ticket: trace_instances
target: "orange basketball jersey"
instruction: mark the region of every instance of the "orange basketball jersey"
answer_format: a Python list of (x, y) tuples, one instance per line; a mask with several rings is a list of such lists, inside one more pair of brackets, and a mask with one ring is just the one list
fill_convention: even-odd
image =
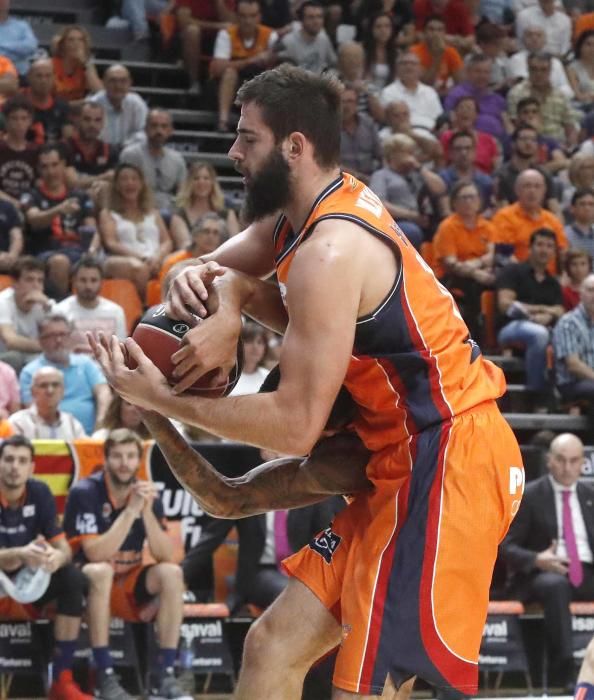
[(377, 453), (433, 425), (440, 423), (483, 403), (500, 397), (506, 389), (502, 371), (482, 356), (479, 347), (472, 339), (451, 295), (437, 280), (431, 270), (412, 246), (374, 193), (364, 184), (348, 174), (342, 174), (319, 194), (301, 231), (295, 233), (283, 215), (277, 223), (274, 234), (277, 275), (281, 286), (286, 284), (291, 263), (298, 246), (313, 232), (317, 223), (329, 219), (349, 221), (360, 225), (362, 229), (386, 241), (399, 260), (399, 272), (390, 293), (373, 313), (358, 319), (352, 356), (344, 382), (359, 407), (360, 416), (355, 423), (356, 430), (368, 448)]

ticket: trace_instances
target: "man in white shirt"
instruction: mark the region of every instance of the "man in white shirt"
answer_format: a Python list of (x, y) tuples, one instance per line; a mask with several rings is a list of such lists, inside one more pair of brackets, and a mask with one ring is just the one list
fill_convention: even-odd
[(545, 631), (552, 673), (558, 678), (549, 677), (552, 685), (555, 681), (568, 688), (575, 679), (572, 650), (572, 631), (569, 604), (572, 600), (592, 600), (594, 596), (594, 487), (579, 481), (584, 463), (584, 446), (577, 436), (566, 433), (556, 437), (551, 443), (547, 459), (549, 474), (532, 481), (527, 486), (517, 515), (502, 545), (502, 554), (513, 575), (511, 583), (514, 594), (524, 601), (538, 601), (543, 607), (545, 619)]
[(124, 147), (144, 139), (144, 130), (148, 113), (148, 108), (145, 102), (138, 94), (131, 91), (132, 82), (130, 74), (127, 68), (120, 64), (113, 64), (104, 72), (103, 79), (105, 89), (100, 91), (91, 97), (91, 101), (100, 103), (104, 107), (106, 120), (100, 136), (102, 140), (111, 145)]
[(396, 63), (397, 79), (385, 87), (381, 92), (380, 99), (384, 106), (392, 102), (403, 102), (408, 105), (411, 116), (412, 129), (421, 127), (430, 131), (434, 129), (437, 118), (442, 114), (443, 110), (440, 99), (434, 88), (420, 82), (420, 77), (422, 69), (418, 56), (409, 52), (405, 52), (399, 55)]
[(531, 26), (541, 27), (545, 33), (546, 37), (545, 50), (557, 57), (564, 57), (571, 48), (571, 20), (565, 12), (555, 8), (555, 0), (538, 0), (538, 5), (524, 9), (516, 16), (516, 34), (519, 39), (523, 37), (526, 27)]
[[(524, 49), (513, 54), (508, 60), (508, 68), (510, 76), (514, 82), (528, 78), (528, 55), (533, 52), (540, 52), (544, 50), (546, 45), (546, 34), (543, 27), (536, 25), (526, 25), (520, 38)], [(573, 98), (574, 94), (562, 63), (558, 58), (552, 56), (550, 80), (552, 87), (556, 89), (569, 98)]]
[(101, 331), (108, 337), (116, 335), (123, 340), (128, 336), (124, 311), (121, 306), (99, 295), (103, 278), (103, 272), (101, 264), (97, 259), (90, 256), (83, 256), (76, 266), (72, 278), (72, 285), (75, 293), (65, 299), (55, 306), (56, 313), (62, 313), (72, 324), (74, 329), (72, 352), (90, 353), (91, 349), (86, 338), (86, 332), (91, 332), (95, 334)]
[(271, 64), (273, 57), (272, 49), (278, 41), (278, 34), (271, 28), (261, 24), (261, 6), (259, 0), (238, 0), (237, 5), (238, 22), (218, 32), (214, 47), (213, 58), (210, 64), (210, 76), (219, 81), (218, 90), (218, 131), (225, 131), (229, 129), (229, 115), (237, 89), (241, 82), (255, 76)]
[(38, 439), (72, 440), (78, 438), (86, 437), (85, 430), (79, 421), (70, 413), (59, 410), (58, 406), (64, 395), (64, 378), (62, 373), (59, 369), (49, 366), (44, 366), (34, 372), (31, 390), (33, 401), (31, 406), (16, 412), (9, 416), (8, 420), (16, 433), (24, 436), (31, 440)]
[(42, 351), (38, 339), (38, 323), (52, 307), (54, 302), (44, 294), (45, 264), (32, 256), (23, 256), (17, 262), (12, 270), (13, 286), (0, 291), (0, 359), (13, 367), (17, 373), (28, 362), (37, 356)]

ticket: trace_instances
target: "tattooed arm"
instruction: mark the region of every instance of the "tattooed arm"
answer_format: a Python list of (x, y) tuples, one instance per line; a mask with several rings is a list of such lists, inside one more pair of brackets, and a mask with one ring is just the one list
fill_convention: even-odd
[(241, 477), (231, 478), (222, 475), (203, 457), (193, 449), (171, 424), (169, 420), (154, 412), (143, 412), (143, 419), (177, 479), (192, 495), (204, 511), (215, 517), (233, 519), (260, 514), (272, 510), (301, 507), (322, 501), (330, 496), (356, 492), (372, 487), (365, 475), (365, 470), (370, 454), (355, 435), (343, 433), (321, 441), (307, 458), (295, 457), (277, 459), (258, 466)]

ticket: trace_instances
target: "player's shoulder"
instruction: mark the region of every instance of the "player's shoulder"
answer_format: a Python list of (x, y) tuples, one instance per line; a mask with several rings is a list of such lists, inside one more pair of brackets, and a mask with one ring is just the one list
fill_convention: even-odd
[(105, 485), (104, 476), (102, 471), (98, 471), (87, 477), (79, 480), (70, 488), (69, 493), (71, 497), (73, 495), (78, 496), (93, 496), (104, 491), (105, 491)]
[(27, 501), (30, 503), (44, 503), (49, 498), (54, 498), (54, 497), (48, 485), (44, 482), (36, 478), (32, 478), (27, 481)]

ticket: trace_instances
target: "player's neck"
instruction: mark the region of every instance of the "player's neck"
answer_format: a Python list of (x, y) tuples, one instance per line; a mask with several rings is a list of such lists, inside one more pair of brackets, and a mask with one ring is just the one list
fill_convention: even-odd
[(296, 232), (304, 225), (316, 200), (326, 187), (340, 176), (340, 169), (338, 166), (330, 170), (319, 170), (310, 177), (302, 177), (293, 182), (293, 189), (290, 204), (283, 211), (283, 212), (291, 224), (292, 228)]
[(26, 488), (26, 484), (13, 489), (4, 488), (0, 489), (0, 494), (1, 500), (8, 504), (9, 507), (13, 508), (18, 506), (22, 499)]
[(114, 502), (115, 506), (119, 508), (120, 507), (125, 506), (131, 491), (131, 484), (124, 485), (114, 482), (114, 481), (108, 472), (105, 472), (105, 476), (108, 486), (109, 493)]

